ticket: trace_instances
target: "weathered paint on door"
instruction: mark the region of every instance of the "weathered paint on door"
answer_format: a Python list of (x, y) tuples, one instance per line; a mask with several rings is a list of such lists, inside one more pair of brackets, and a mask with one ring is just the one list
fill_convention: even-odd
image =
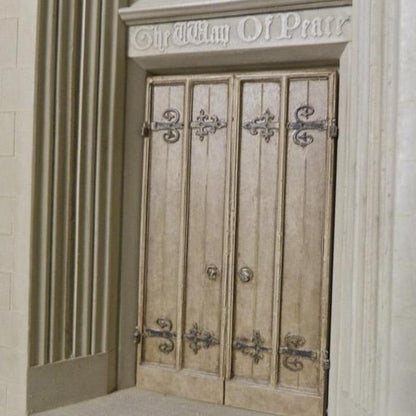
[(336, 75), (335, 71), (306, 71), (289, 73), (277, 72), (196, 76), (155, 77), (148, 80), (148, 132), (145, 136), (144, 188), (142, 202), (146, 209), (141, 221), (140, 285), (138, 330), (142, 337), (138, 352), (137, 386), (186, 397), (285, 415), (321, 416), (324, 412), (327, 374), (327, 347), (332, 220)]

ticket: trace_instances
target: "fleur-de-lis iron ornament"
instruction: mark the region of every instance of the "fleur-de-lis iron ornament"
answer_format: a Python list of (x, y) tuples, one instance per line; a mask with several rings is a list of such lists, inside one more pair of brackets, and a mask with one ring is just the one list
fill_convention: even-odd
[(212, 346), (219, 345), (219, 341), (215, 337), (213, 333), (209, 331), (201, 329), (197, 323), (194, 323), (192, 327), (188, 333), (184, 334), (184, 338), (189, 341), (189, 346), (196, 355), (202, 348), (207, 349)]
[(319, 120), (309, 121), (309, 118), (316, 112), (313, 106), (308, 105), (303, 105), (296, 109), (295, 113), (295, 122), (288, 122), (288, 129), (294, 130), (293, 137), (294, 143), (304, 148), (314, 142), (314, 136), (307, 131), (313, 130), (324, 131), (328, 129), (328, 120)]
[(147, 328), (145, 330), (143, 336), (148, 337), (162, 338), (166, 340), (159, 345), (159, 350), (163, 353), (168, 354), (174, 350), (174, 340), (176, 337), (176, 333), (172, 331), (173, 325), (171, 319), (162, 318), (158, 318), (156, 322), (161, 329), (162, 330)]
[(218, 129), (226, 128), (227, 122), (223, 120), (219, 119), (219, 117), (215, 115), (209, 115), (205, 113), (205, 110), (201, 109), (200, 112), (195, 121), (192, 121), (190, 125), (193, 130), (194, 128), (196, 136), (200, 136), (199, 137), (202, 142), (206, 136), (210, 134), (215, 134)]
[(268, 143), (273, 135), (275, 131), (279, 129), (279, 122), (274, 122), (275, 118), (275, 114), (274, 116), (268, 108), (264, 113), (264, 114), (249, 121), (243, 123), (243, 128), (249, 131), (252, 135), (259, 135)]
[(179, 122), (180, 118), (180, 113), (177, 109), (173, 108), (169, 108), (163, 112), (162, 117), (166, 121), (157, 121), (151, 123), (151, 131), (166, 131), (163, 135), (163, 139), (168, 143), (174, 143), (178, 141), (180, 137), (179, 130), (183, 130), (184, 124), (181, 122)]
[(253, 331), (253, 335), (251, 339), (245, 338), (237, 338), (234, 340), (233, 347), (237, 350), (241, 351), (245, 355), (250, 356), (255, 364), (259, 364), (260, 360), (264, 358), (264, 352), (269, 352), (273, 349), (264, 345), (265, 341), (261, 336), (259, 331)]
[(306, 358), (312, 361), (318, 360), (319, 355), (316, 351), (308, 350), (303, 350), (299, 349), (307, 342), (303, 336), (297, 335), (287, 334), (284, 341), (285, 345), (279, 349), (279, 353), (285, 356), (283, 359), (282, 365), (291, 371), (296, 372), (303, 370), (304, 366), (303, 362), (299, 359)]

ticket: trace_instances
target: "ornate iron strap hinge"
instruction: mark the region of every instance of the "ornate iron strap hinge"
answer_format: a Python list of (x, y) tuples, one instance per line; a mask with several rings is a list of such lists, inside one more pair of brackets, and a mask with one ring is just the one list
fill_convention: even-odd
[[(176, 338), (176, 333), (172, 331), (173, 324), (170, 319), (163, 318), (159, 318), (156, 322), (160, 329), (145, 328), (144, 332), (142, 334), (138, 334), (138, 336), (153, 338), (163, 338), (165, 341), (159, 344), (159, 350), (163, 353), (167, 354), (173, 351), (175, 346), (174, 341)], [(141, 337), (138, 341), (140, 342)]]
[(315, 112), (315, 108), (309, 105), (305, 105), (299, 107), (295, 112), (295, 122), (288, 122), (287, 127), (289, 130), (293, 130), (293, 139), (294, 143), (304, 148), (314, 142), (314, 136), (310, 132), (311, 130), (324, 131), (328, 131), (329, 136), (332, 138), (338, 138), (338, 129), (335, 120), (328, 121), (327, 119), (323, 120), (308, 120)]
[(243, 128), (249, 131), (253, 135), (260, 135), (260, 137), (264, 138), (267, 143), (269, 142), (275, 131), (279, 129), (279, 123), (274, 121), (275, 119), (275, 114), (274, 116), (268, 108), (264, 113), (264, 114), (249, 121), (243, 123)]
[(260, 360), (264, 358), (264, 352), (271, 352), (273, 349), (264, 345), (265, 341), (261, 336), (259, 331), (253, 331), (253, 335), (251, 339), (245, 338), (236, 338), (232, 346), (237, 350), (241, 351), (244, 354), (250, 356), (255, 364), (259, 364)]
[(199, 137), (202, 142), (206, 136), (210, 134), (215, 134), (218, 129), (221, 129), (227, 127), (227, 122), (223, 120), (219, 119), (219, 117), (215, 115), (211, 116), (205, 113), (206, 112), (202, 109), (194, 122), (193, 120), (190, 124), (191, 129), (195, 130), (195, 134)]
[[(136, 344), (140, 343), (143, 337), (163, 338), (165, 341), (159, 345), (159, 350), (164, 353), (167, 354), (174, 350), (174, 341), (177, 337), (176, 333), (172, 331), (173, 325), (171, 319), (159, 318), (156, 322), (161, 329), (156, 329), (146, 328), (142, 334), (137, 326), (133, 334), (133, 337)], [(194, 323), (189, 332), (183, 335), (183, 338), (189, 341), (189, 346), (196, 355), (202, 348), (207, 349), (212, 346), (219, 345), (219, 341), (212, 332), (201, 329), (197, 323)]]
[(297, 372), (303, 370), (304, 366), (303, 362), (300, 359), (306, 358), (312, 361), (317, 361), (319, 357), (319, 353), (315, 351), (311, 350), (302, 350), (300, 349), (306, 342), (305, 338), (299, 335), (293, 335), (289, 334), (284, 338), (285, 345), (279, 349), (279, 353), (285, 356), (283, 360), (283, 366), (292, 371)]
[(219, 345), (219, 342), (212, 332), (205, 330), (201, 329), (197, 323), (194, 323), (192, 327), (188, 333), (184, 334), (184, 338), (189, 341), (189, 346), (196, 355), (202, 348), (207, 349), (212, 346)]
[(178, 141), (180, 137), (180, 130), (183, 130), (184, 124), (179, 121), (181, 116), (179, 111), (174, 108), (168, 108), (163, 112), (162, 117), (165, 120), (152, 122), (150, 125), (146, 122), (143, 124), (141, 132), (142, 137), (149, 137), (152, 130), (153, 131), (166, 131), (163, 135), (163, 139), (168, 143), (174, 143)]

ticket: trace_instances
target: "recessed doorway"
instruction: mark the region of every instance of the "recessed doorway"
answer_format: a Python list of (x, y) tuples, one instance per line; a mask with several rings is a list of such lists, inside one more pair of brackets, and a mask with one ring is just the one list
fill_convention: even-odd
[(139, 387), (174, 395), (288, 416), (323, 416), (326, 404), (330, 286), (332, 242), (336, 122), (336, 70), (314, 70), (310, 71), (245, 73), (150, 77), (147, 81), (147, 94), (144, 155), (139, 280), (138, 357), (137, 383)]

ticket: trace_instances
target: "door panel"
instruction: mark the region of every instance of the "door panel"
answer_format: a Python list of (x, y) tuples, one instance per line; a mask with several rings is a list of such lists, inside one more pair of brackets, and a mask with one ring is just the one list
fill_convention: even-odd
[[(275, 270), (276, 225), (278, 210), (278, 197), (277, 190), (279, 166), (279, 143), (278, 124), (280, 108), (280, 86), (278, 81), (243, 82), (242, 87), (241, 122), (243, 127), (240, 133), (240, 155), (238, 175), (239, 187), (237, 209), (236, 267), (234, 280), (235, 290), (233, 329), (233, 376), (268, 382), (270, 378), (271, 368), (271, 355), (268, 350), (252, 358), (244, 353), (243, 344), (252, 345), (252, 336), (262, 337), (265, 346), (271, 347), (273, 332), (273, 301)], [(270, 132), (257, 128), (255, 120), (263, 117), (270, 118)], [(253, 275), (245, 278), (238, 273), (245, 271)]]
[[(194, 85), (192, 91), (192, 119), (195, 123), (192, 129), (191, 144), (190, 188), (189, 206), (187, 268), (185, 310), (185, 327), (186, 328), (183, 367), (221, 375), (222, 355), (221, 351), (223, 344), (222, 336), (224, 320), (223, 316), (224, 304), (224, 250), (224, 233), (227, 227), (225, 215), (227, 178), (227, 133), (228, 111), (228, 85), (224, 83), (215, 84), (205, 83)], [(194, 120), (218, 117), (219, 125), (210, 132), (201, 130)]]
[[(280, 93), (269, 89), (265, 98), (265, 80), (252, 82), (260, 76), (240, 76), (241, 94), (240, 117), (238, 133), (239, 163), (235, 180), (238, 181), (235, 265), (232, 280), (234, 287), (232, 317), (229, 322), (233, 328), (233, 358), (232, 367), (225, 385), (225, 404), (283, 415), (319, 416), (324, 413), (326, 380), (325, 362), (327, 346), (329, 268), (331, 241), (334, 146), (329, 134), (334, 111), (335, 74), (310, 75), (296, 77), (284, 76), (277, 80)], [(273, 115), (280, 114), (279, 131), (267, 142), (246, 124), (257, 112), (257, 127), (265, 129), (270, 114), (265, 113), (268, 107)], [(253, 272), (248, 283), (241, 280), (240, 269), (248, 266)], [(272, 107), (273, 97), (276, 104)]]
[(284, 416), (322, 416), (324, 412), (327, 374), (327, 347), (333, 191), (334, 141), (330, 135), (334, 133), (336, 73), (332, 71), (286, 72), (197, 76), (158, 77), (149, 79), (148, 98), (149, 133), (144, 142), (144, 178), (143, 205), (146, 209), (141, 221), (141, 239), (139, 311), (138, 331), (142, 341), (138, 349), (138, 386), (187, 397), (268, 412)]
[[(310, 132), (309, 141), (314, 141), (303, 147), (295, 143), (293, 139), (288, 141), (286, 186), (285, 209), (285, 232), (281, 319), (281, 345), (285, 345), (285, 337), (289, 334), (302, 336), (306, 342), (301, 349), (313, 350), (320, 354), (321, 349), (326, 349), (321, 344), (322, 325), (322, 286), (325, 274), (323, 267), (325, 231), (327, 221), (326, 208), (327, 194), (330, 190), (327, 183), (327, 167), (328, 152), (331, 152), (326, 131), (317, 131)], [(289, 122), (294, 123), (297, 109), (305, 105), (310, 107), (310, 120), (326, 120), (328, 116), (328, 80), (291, 80), (289, 86)], [(303, 389), (322, 394), (321, 378), (322, 374), (320, 360), (313, 361), (306, 359), (298, 362), (304, 368), (299, 371), (292, 371), (291, 365), (282, 360), (280, 367), (279, 385), (299, 389)], [(316, 111), (312, 115), (312, 108)]]
[(227, 269), (226, 242), (228, 237), (227, 226), (228, 221), (229, 145), (230, 108), (229, 91), (230, 77), (214, 77), (213, 82), (199, 82), (197, 77), (191, 81), (175, 78), (171, 79), (149, 80), (150, 112), (150, 133), (145, 145), (148, 176), (142, 202), (147, 208), (147, 218), (142, 225), (143, 258), (147, 259), (139, 280), (144, 281), (141, 291), (143, 308), (139, 320), (138, 330), (143, 340), (139, 349), (138, 386), (164, 392), (219, 403), (223, 402), (223, 354), (225, 323), (225, 291), (227, 281), (222, 272)]
[[(181, 163), (185, 149), (185, 142), (181, 131), (177, 143), (170, 143), (163, 139), (167, 131), (161, 130), (153, 132), (150, 148), (148, 194), (147, 258), (145, 275), (144, 314), (144, 330), (171, 330), (172, 334), (177, 330), (179, 262), (181, 251), (179, 244), (181, 229), (181, 214), (182, 178), (184, 174)], [(164, 114), (167, 109), (171, 109), (174, 117), (174, 110), (178, 112), (179, 117), (178, 121), (183, 123), (184, 101), (184, 85), (162, 85), (153, 87), (152, 98), (152, 121), (165, 120), (171, 114)], [(165, 340), (156, 336), (145, 336), (143, 342), (143, 362), (147, 362), (175, 366), (175, 354), (168, 351), (174, 348), (175, 339)], [(165, 354), (160, 350), (164, 348)]]

